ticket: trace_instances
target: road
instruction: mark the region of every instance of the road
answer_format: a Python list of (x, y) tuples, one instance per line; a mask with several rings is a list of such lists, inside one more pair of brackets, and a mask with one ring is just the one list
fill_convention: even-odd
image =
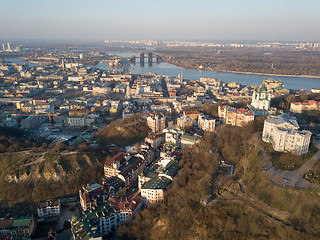
[(245, 203), (247, 205), (255, 209), (269, 218), (278, 222), (285, 225), (288, 225), (289, 214), (288, 212), (277, 209), (270, 206), (259, 199), (252, 193), (248, 192), (245, 185), (241, 184), (241, 179), (238, 183), (234, 184), (234, 183), (225, 188), (221, 194), (221, 195), (216, 196), (218, 197), (212, 201), (211, 204), (220, 203), (227, 203), (231, 201), (241, 201)]
[(264, 150), (260, 149), (260, 153), (262, 157), (262, 167), (267, 176), (270, 180), (273, 183), (280, 186), (292, 188), (307, 189), (315, 189), (320, 190), (320, 185), (315, 184), (311, 183), (303, 178), (306, 172), (308, 172), (312, 167), (320, 158), (320, 151), (319, 151), (303, 165), (299, 169), (292, 171), (277, 170), (273, 165), (269, 157)]

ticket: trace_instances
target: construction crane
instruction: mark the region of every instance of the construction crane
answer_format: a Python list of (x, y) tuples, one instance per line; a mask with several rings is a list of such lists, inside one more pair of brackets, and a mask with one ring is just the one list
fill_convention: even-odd
[(58, 114), (56, 113), (48, 113), (46, 114), (16, 114), (16, 117), (21, 117), (28, 116), (26, 117), (33, 116), (48, 116), (50, 125), (50, 129), (51, 135), (53, 134), (52, 123), (52, 116), (58, 116)]

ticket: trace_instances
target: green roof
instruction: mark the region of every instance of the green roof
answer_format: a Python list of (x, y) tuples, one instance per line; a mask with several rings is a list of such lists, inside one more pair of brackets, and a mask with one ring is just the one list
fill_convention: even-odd
[(173, 160), (174, 161), (170, 161), (165, 168), (165, 169), (164, 173), (169, 176), (173, 177), (177, 174), (179, 167), (179, 166), (178, 162)]
[(181, 139), (186, 139), (191, 141), (195, 141), (194, 142), (200, 139), (200, 137), (192, 136), (184, 134), (181, 136)]
[(14, 219), (12, 223), (12, 227), (20, 227), (29, 226), (32, 218), (30, 217), (25, 217), (23, 218), (18, 218)]
[(259, 93), (264, 92), (268, 91), (267, 90), (267, 87), (266, 89), (264, 82), (259, 89), (258, 91)]
[(171, 177), (174, 177), (177, 173), (179, 166), (178, 167), (178, 162), (174, 160), (171, 160), (164, 168), (160, 165), (156, 163), (147, 168), (143, 173), (143, 176), (150, 178), (152, 178), (156, 177), (161, 173), (165, 174)]
[(73, 216), (71, 220), (72, 224), (72, 229), (76, 239), (83, 239), (85, 240), (103, 236), (100, 232), (99, 222), (102, 217), (109, 216), (116, 211), (111, 207), (109, 203), (103, 203), (98, 206), (87, 211), (82, 215)]
[(151, 179), (142, 186), (142, 189), (165, 189), (167, 186), (171, 181), (171, 180), (165, 177), (155, 177)]
[(144, 176), (149, 178), (156, 177), (158, 174), (161, 168), (162, 167), (158, 164), (154, 164), (152, 165), (146, 169), (143, 173)]

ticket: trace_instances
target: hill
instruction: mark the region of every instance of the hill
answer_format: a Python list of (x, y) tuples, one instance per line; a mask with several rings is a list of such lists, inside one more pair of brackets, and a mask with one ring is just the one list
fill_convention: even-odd
[[(318, 239), (320, 235), (319, 221), (320, 215), (320, 198), (316, 191), (281, 188), (272, 184), (266, 177), (262, 170), (260, 163), (259, 144), (260, 140), (255, 133), (262, 130), (262, 121), (260, 122), (253, 122), (244, 127), (220, 126), (215, 134), (205, 136), (199, 145), (183, 150), (183, 156), (180, 162), (181, 169), (172, 186), (166, 193), (163, 202), (146, 208), (137, 215), (131, 226), (119, 227), (118, 234), (118, 239)], [(217, 170), (220, 160), (224, 160), (235, 165), (235, 173), (232, 178), (220, 175)]]
[(39, 201), (69, 195), (73, 195), (77, 193), (81, 186), (87, 183), (93, 183), (101, 181), (103, 173), (103, 163), (109, 156), (104, 155), (99, 153), (89, 152), (82, 153), (78, 152), (59, 152), (54, 150), (50, 150), (42, 152), (30, 151), (0, 154), (0, 207), (3, 209), (11, 208), (15, 211), (21, 211), (34, 210), (34, 208)]
[(108, 126), (100, 128), (97, 134), (97, 138), (100, 145), (103, 146), (113, 144), (117, 145), (122, 146), (133, 144), (144, 139), (147, 135), (150, 130), (145, 119), (143, 119), (140, 113), (135, 114), (135, 115), (127, 117), (124, 119), (119, 119), (109, 124)]

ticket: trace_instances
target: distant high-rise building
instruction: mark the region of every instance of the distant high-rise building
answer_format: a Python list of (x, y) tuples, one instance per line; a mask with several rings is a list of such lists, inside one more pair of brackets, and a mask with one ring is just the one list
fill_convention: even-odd
[(183, 82), (183, 69), (181, 69), (180, 80), (181, 85)]
[(3, 51), (6, 51), (5, 46), (5, 44), (2, 44)]
[(10, 43), (8, 41), (7, 43), (7, 47), (8, 49), (6, 50), (11, 51)]
[(16, 52), (20, 52), (21, 50), (21, 46), (23, 45), (18, 45), (20, 46), (16, 46), (15, 50)]
[(64, 59), (62, 59), (61, 64), (61, 66), (64, 70), (65, 66)]
[(130, 86), (128, 85), (126, 89), (126, 98), (129, 99), (130, 99), (131, 95), (130, 97)]

